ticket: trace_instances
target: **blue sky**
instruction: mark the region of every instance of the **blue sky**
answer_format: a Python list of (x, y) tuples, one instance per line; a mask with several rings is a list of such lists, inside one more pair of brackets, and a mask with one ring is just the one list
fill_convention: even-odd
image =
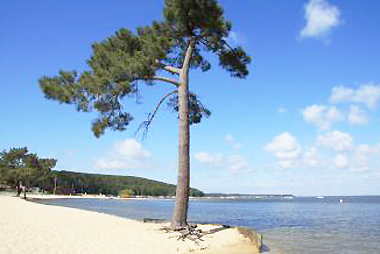
[[(243, 80), (235, 79), (219, 68), (215, 58), (210, 56), (212, 67), (209, 72), (191, 71), (190, 76), (190, 90), (196, 92), (212, 113), (210, 118), (191, 128), (191, 185), (207, 192), (260, 193), (292, 193), (296, 195), (355, 195), (380, 194), (380, 132), (379, 127), (380, 71), (380, 30), (379, 1), (366, 0), (360, 1), (307, 0), (275, 1), (232, 1), (224, 0), (219, 2), (224, 8), (226, 18), (233, 22), (233, 32), (228, 40), (231, 44), (242, 45), (253, 58), (249, 76)], [(45, 100), (37, 83), (41, 75), (56, 75), (59, 70), (86, 70), (92, 42), (104, 40), (122, 26), (134, 31), (137, 26), (151, 24), (152, 19), (161, 20), (163, 1), (148, 0), (131, 1), (46, 1), (3, 1), (0, 17), (0, 149), (26, 146), (41, 157), (52, 157), (59, 160), (56, 169), (109, 174), (134, 175), (175, 183), (177, 172), (177, 117), (169, 108), (163, 107), (152, 125), (147, 138), (142, 141), (135, 133), (139, 125), (163, 95), (171, 90), (170, 85), (161, 82), (150, 88), (141, 83), (142, 104), (136, 104), (133, 100), (125, 101), (125, 108), (135, 119), (126, 132), (108, 132), (98, 140), (91, 132), (91, 123), (98, 113), (78, 113), (73, 106)]]

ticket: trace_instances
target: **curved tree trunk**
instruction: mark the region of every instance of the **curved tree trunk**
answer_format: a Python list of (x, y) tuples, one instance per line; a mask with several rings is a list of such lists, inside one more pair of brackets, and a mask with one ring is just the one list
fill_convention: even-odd
[(172, 221), (172, 228), (176, 230), (183, 228), (187, 226), (187, 217), (190, 186), (190, 140), (189, 117), (189, 80), (188, 76), (191, 56), (194, 46), (194, 40), (190, 39), (188, 48), (185, 57), (180, 76), (180, 83), (178, 89), (179, 125), (178, 170), (178, 180), (176, 190), (176, 197)]

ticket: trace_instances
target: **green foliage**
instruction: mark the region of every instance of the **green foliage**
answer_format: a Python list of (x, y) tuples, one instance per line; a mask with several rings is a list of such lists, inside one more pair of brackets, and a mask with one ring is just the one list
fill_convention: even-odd
[[(195, 93), (190, 93), (189, 98), (189, 123), (191, 124), (195, 124), (200, 123), (203, 117), (207, 117), (207, 118), (211, 115), (211, 111), (206, 108), (197, 97)], [(168, 105), (174, 109), (172, 110), (178, 112), (179, 108), (178, 103), (178, 95), (175, 95), (169, 100)]]
[[(99, 193), (116, 196), (120, 195), (120, 191), (125, 190), (129, 190), (133, 191), (133, 195), (144, 196), (175, 196), (175, 185), (168, 184), (139, 177), (91, 174), (65, 171), (53, 171), (50, 179), (49, 191), (52, 192), (54, 187), (54, 178), (57, 178), (57, 193), (63, 194), (76, 193), (99, 194)], [(203, 196), (203, 192), (196, 189), (191, 189), (191, 196)]]
[(130, 198), (133, 194), (134, 196), (134, 191), (130, 189), (124, 189), (120, 191), (118, 192), (120, 193), (118, 193), (121, 199), (122, 198)]
[(55, 167), (57, 160), (53, 159), (42, 159), (38, 158), (36, 154), (32, 154), (28, 153), (28, 149), (26, 148), (13, 148), (8, 151), (4, 150), (0, 154), (0, 181), (6, 184), (13, 186), (18, 186), (20, 182), (29, 187), (38, 186), (38, 182), (42, 182), (46, 180), (49, 176), (51, 169)]
[[(208, 71), (211, 67), (210, 62), (204, 57), (203, 52), (211, 52), (218, 56), (220, 66), (230, 72), (233, 77), (243, 78), (248, 74), (247, 65), (251, 62), (250, 58), (241, 47), (232, 48), (224, 41), (228, 36), (232, 26), (230, 22), (224, 19), (223, 10), (216, 0), (165, 0), (164, 18), (161, 22), (153, 21), (151, 26), (139, 27), (135, 33), (126, 28), (120, 29), (113, 35), (101, 42), (97, 42), (92, 45), (92, 55), (87, 62), (89, 66), (89, 70), (79, 74), (75, 71), (60, 71), (58, 76), (51, 77), (43, 76), (39, 81), (40, 86), (46, 98), (68, 104), (74, 104), (79, 112), (97, 111), (100, 115), (92, 122), (92, 131), (96, 137), (100, 137), (107, 129), (123, 131), (134, 118), (122, 107), (122, 100), (127, 97), (135, 97), (138, 93), (138, 82), (142, 81), (149, 85), (154, 84), (156, 73), (168, 66), (182, 68), (186, 50), (191, 40), (196, 41), (190, 63), (190, 68), (199, 68), (203, 71)], [(210, 111), (203, 106), (194, 94), (190, 94), (190, 123), (199, 123), (203, 116), (210, 116)], [(175, 111), (176, 99), (174, 94), (171, 103)]]
[(205, 194), (201, 191), (197, 189), (191, 188), (190, 191), (190, 196), (195, 197), (203, 197), (204, 195)]

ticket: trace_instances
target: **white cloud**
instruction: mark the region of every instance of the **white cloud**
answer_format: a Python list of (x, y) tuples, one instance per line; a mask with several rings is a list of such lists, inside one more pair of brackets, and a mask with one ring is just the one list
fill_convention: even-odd
[(120, 142), (116, 142), (114, 150), (116, 154), (118, 154), (122, 156), (126, 156), (135, 159), (146, 159), (151, 157), (151, 153), (143, 148), (143, 146), (138, 142), (134, 139), (127, 139), (125, 140)]
[(119, 159), (105, 158), (98, 158), (95, 163), (95, 167), (99, 169), (116, 169), (129, 168), (130, 165), (125, 165), (127, 164), (123, 161)]
[(252, 169), (249, 162), (248, 162), (244, 156), (240, 155), (230, 155), (228, 158), (229, 172), (232, 173), (245, 172), (252, 171)]
[(232, 135), (228, 134), (225, 137), (226, 140), (229, 145), (231, 145), (232, 148), (238, 150), (242, 148), (241, 144), (238, 143)]
[(316, 148), (310, 148), (304, 153), (303, 162), (304, 167), (314, 167), (319, 166), (320, 168), (324, 168), (324, 166), (330, 165), (334, 168), (346, 169), (352, 172), (363, 172), (371, 170), (373, 171), (378, 168), (380, 151), (380, 146), (374, 146), (366, 144), (362, 144), (355, 147), (352, 144), (352, 138), (349, 134), (337, 131), (328, 133), (325, 135), (319, 135), (317, 139), (318, 144), (329, 148), (337, 153), (332, 158), (324, 157), (330, 153), (321, 155)]
[(214, 166), (220, 166), (222, 161), (223, 157), (221, 154), (217, 154), (213, 155), (209, 153), (205, 152), (198, 152), (194, 153), (194, 158), (198, 161), (202, 163), (206, 163), (210, 164)]
[(238, 150), (240, 150), (242, 147), (240, 144), (236, 143), (233, 145), (233, 149)]
[(316, 125), (318, 127), (323, 130), (328, 130), (334, 122), (342, 121), (344, 120), (344, 116), (342, 112), (334, 106), (329, 108), (323, 105), (312, 105), (310, 106), (305, 108), (302, 112), (305, 121), (312, 124)]
[(147, 168), (148, 166), (147, 162), (151, 157), (151, 152), (143, 148), (143, 147), (140, 143), (133, 139), (126, 139), (126, 140), (115, 143), (111, 152), (104, 157), (97, 159), (94, 166), (99, 169), (130, 169)]
[(349, 102), (360, 103), (366, 105), (368, 108), (373, 109), (377, 107), (377, 104), (380, 98), (380, 85), (367, 84), (361, 85), (358, 89), (354, 89), (343, 86), (334, 87), (331, 94), (330, 101), (331, 103)]
[(301, 152), (301, 148), (297, 141), (292, 135), (287, 132), (285, 132), (277, 136), (269, 143), (264, 147), (265, 150), (274, 154), (274, 155), (278, 160), (279, 165), (284, 168), (288, 168), (288, 167), (292, 166), (293, 163), (295, 159), (299, 158)]
[(304, 165), (308, 167), (315, 167), (320, 166), (321, 162), (321, 156), (316, 148), (312, 147), (310, 148), (308, 148), (305, 152), (303, 158)]
[(341, 154), (337, 154), (334, 160), (334, 162), (333, 160), (335, 166), (339, 168), (344, 168), (348, 166), (348, 161), (347, 157)]
[(359, 145), (356, 149), (356, 153), (362, 155), (370, 155), (378, 153), (379, 149), (378, 147), (371, 146), (367, 144), (363, 144)]
[(292, 160), (279, 160), (278, 163), (282, 168), (289, 168), (293, 166), (294, 165), (294, 161)]
[(368, 164), (369, 160), (367, 156), (359, 155), (360, 156), (356, 156), (356, 158), (354, 160), (354, 166), (350, 168), (350, 171), (355, 172), (362, 172), (367, 171), (369, 170), (369, 166)]
[(355, 149), (355, 153), (353, 155), (353, 165), (350, 169), (350, 171), (355, 172), (361, 172), (368, 171), (370, 168), (370, 159), (372, 155), (375, 155), (379, 153), (379, 148), (377, 147), (371, 146), (367, 144), (361, 144)]
[(229, 134), (228, 133), (225, 137), (226, 141), (230, 143), (235, 142), (235, 140), (233, 136)]
[(330, 5), (326, 0), (310, 0), (304, 7), (304, 17), (306, 20), (306, 25), (301, 31), (299, 36), (303, 37), (326, 38), (330, 32), (332, 28), (337, 26), (341, 23), (340, 18), (340, 13), (339, 9), (335, 6)]
[(282, 107), (281, 106), (278, 110), (278, 113), (283, 114), (287, 112), (287, 109)]
[(351, 149), (352, 147), (353, 138), (350, 134), (341, 132), (337, 130), (324, 134), (322, 134), (317, 137), (317, 144), (331, 149), (335, 151), (340, 152)]
[(367, 116), (365, 112), (361, 110), (360, 109), (358, 106), (352, 106), (351, 105), (350, 110), (348, 117), (349, 123), (352, 125), (364, 125), (368, 124)]
[(335, 107), (330, 107), (330, 108), (326, 113), (326, 118), (327, 120), (332, 122), (336, 121), (340, 121), (344, 120), (344, 119), (343, 115), (341, 111)]
[(230, 155), (227, 157), (227, 161), (224, 160), (223, 155), (219, 154), (215, 154), (213, 155), (209, 153), (205, 152), (198, 152), (194, 154), (195, 161), (196, 160), (202, 163), (206, 163), (216, 167), (227, 167), (229, 173), (235, 173), (248, 172), (253, 170), (252, 166), (250, 164), (246, 158), (244, 156), (235, 154), (234, 155)]
[(318, 135), (317, 141), (319, 144), (329, 148), (338, 153), (333, 153), (333, 157), (329, 158), (329, 153), (320, 153), (315, 147), (307, 148), (303, 156), (303, 162), (302, 167), (307, 168), (313, 168), (318, 167), (322, 169), (327, 167), (330, 165), (334, 168), (343, 168), (353, 172), (362, 172), (371, 170), (375, 171), (378, 164), (380, 152), (380, 145), (374, 146), (366, 144), (361, 144), (355, 147), (352, 144), (352, 139), (350, 135), (336, 131), (335, 133), (331, 132), (325, 135)]

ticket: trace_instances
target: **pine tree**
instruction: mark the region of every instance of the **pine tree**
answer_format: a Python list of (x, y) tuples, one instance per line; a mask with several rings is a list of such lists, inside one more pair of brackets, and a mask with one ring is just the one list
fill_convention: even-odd
[[(213, 52), (219, 59), (219, 65), (231, 73), (232, 77), (245, 78), (248, 74), (247, 66), (250, 62), (250, 58), (241, 47), (231, 48), (226, 41), (231, 29), (231, 22), (224, 19), (222, 7), (214, 0), (165, 0), (164, 17), (162, 21), (153, 21), (152, 26), (138, 27), (136, 34), (125, 28), (120, 29), (112, 36), (101, 42), (92, 44), (93, 53), (88, 62), (90, 69), (79, 74), (75, 71), (60, 71), (58, 76), (50, 77), (44, 76), (39, 80), (40, 86), (46, 98), (59, 101), (63, 103), (76, 105), (78, 111), (88, 112), (94, 110), (99, 111), (99, 116), (92, 124), (92, 130), (95, 136), (99, 137), (104, 133), (106, 128), (123, 131), (133, 118), (130, 113), (123, 111), (122, 100), (128, 95), (136, 95), (138, 91), (138, 82), (144, 82), (149, 85), (153, 85), (157, 81), (171, 83), (174, 87), (174, 91), (167, 93), (159, 102), (155, 110), (149, 116), (143, 127), (147, 130), (161, 104), (166, 100), (178, 112), (179, 126), (179, 145), (178, 180), (175, 205), (173, 213), (172, 225), (173, 229), (180, 229), (187, 226), (187, 220), (190, 171), (189, 150), (190, 136), (189, 125), (201, 122), (202, 118), (210, 115), (210, 111), (204, 107), (195, 94), (189, 92), (189, 70), (199, 68), (205, 72), (209, 70), (211, 66), (209, 61), (203, 56), (203, 52)], [(156, 76), (161, 70), (170, 73), (171, 77)]]
[(49, 176), (51, 169), (55, 167), (57, 160), (53, 159), (41, 159), (35, 154), (28, 153), (28, 149), (25, 147), (23, 148), (13, 148), (8, 151), (4, 150), (0, 153), (0, 180), (7, 184), (17, 188), (19, 190), (18, 194), (19, 196), (21, 191), (20, 187), (23, 186), (24, 188), (24, 198), (26, 194), (26, 189), (31, 187), (36, 186), (37, 181), (41, 181), (45, 178)]

